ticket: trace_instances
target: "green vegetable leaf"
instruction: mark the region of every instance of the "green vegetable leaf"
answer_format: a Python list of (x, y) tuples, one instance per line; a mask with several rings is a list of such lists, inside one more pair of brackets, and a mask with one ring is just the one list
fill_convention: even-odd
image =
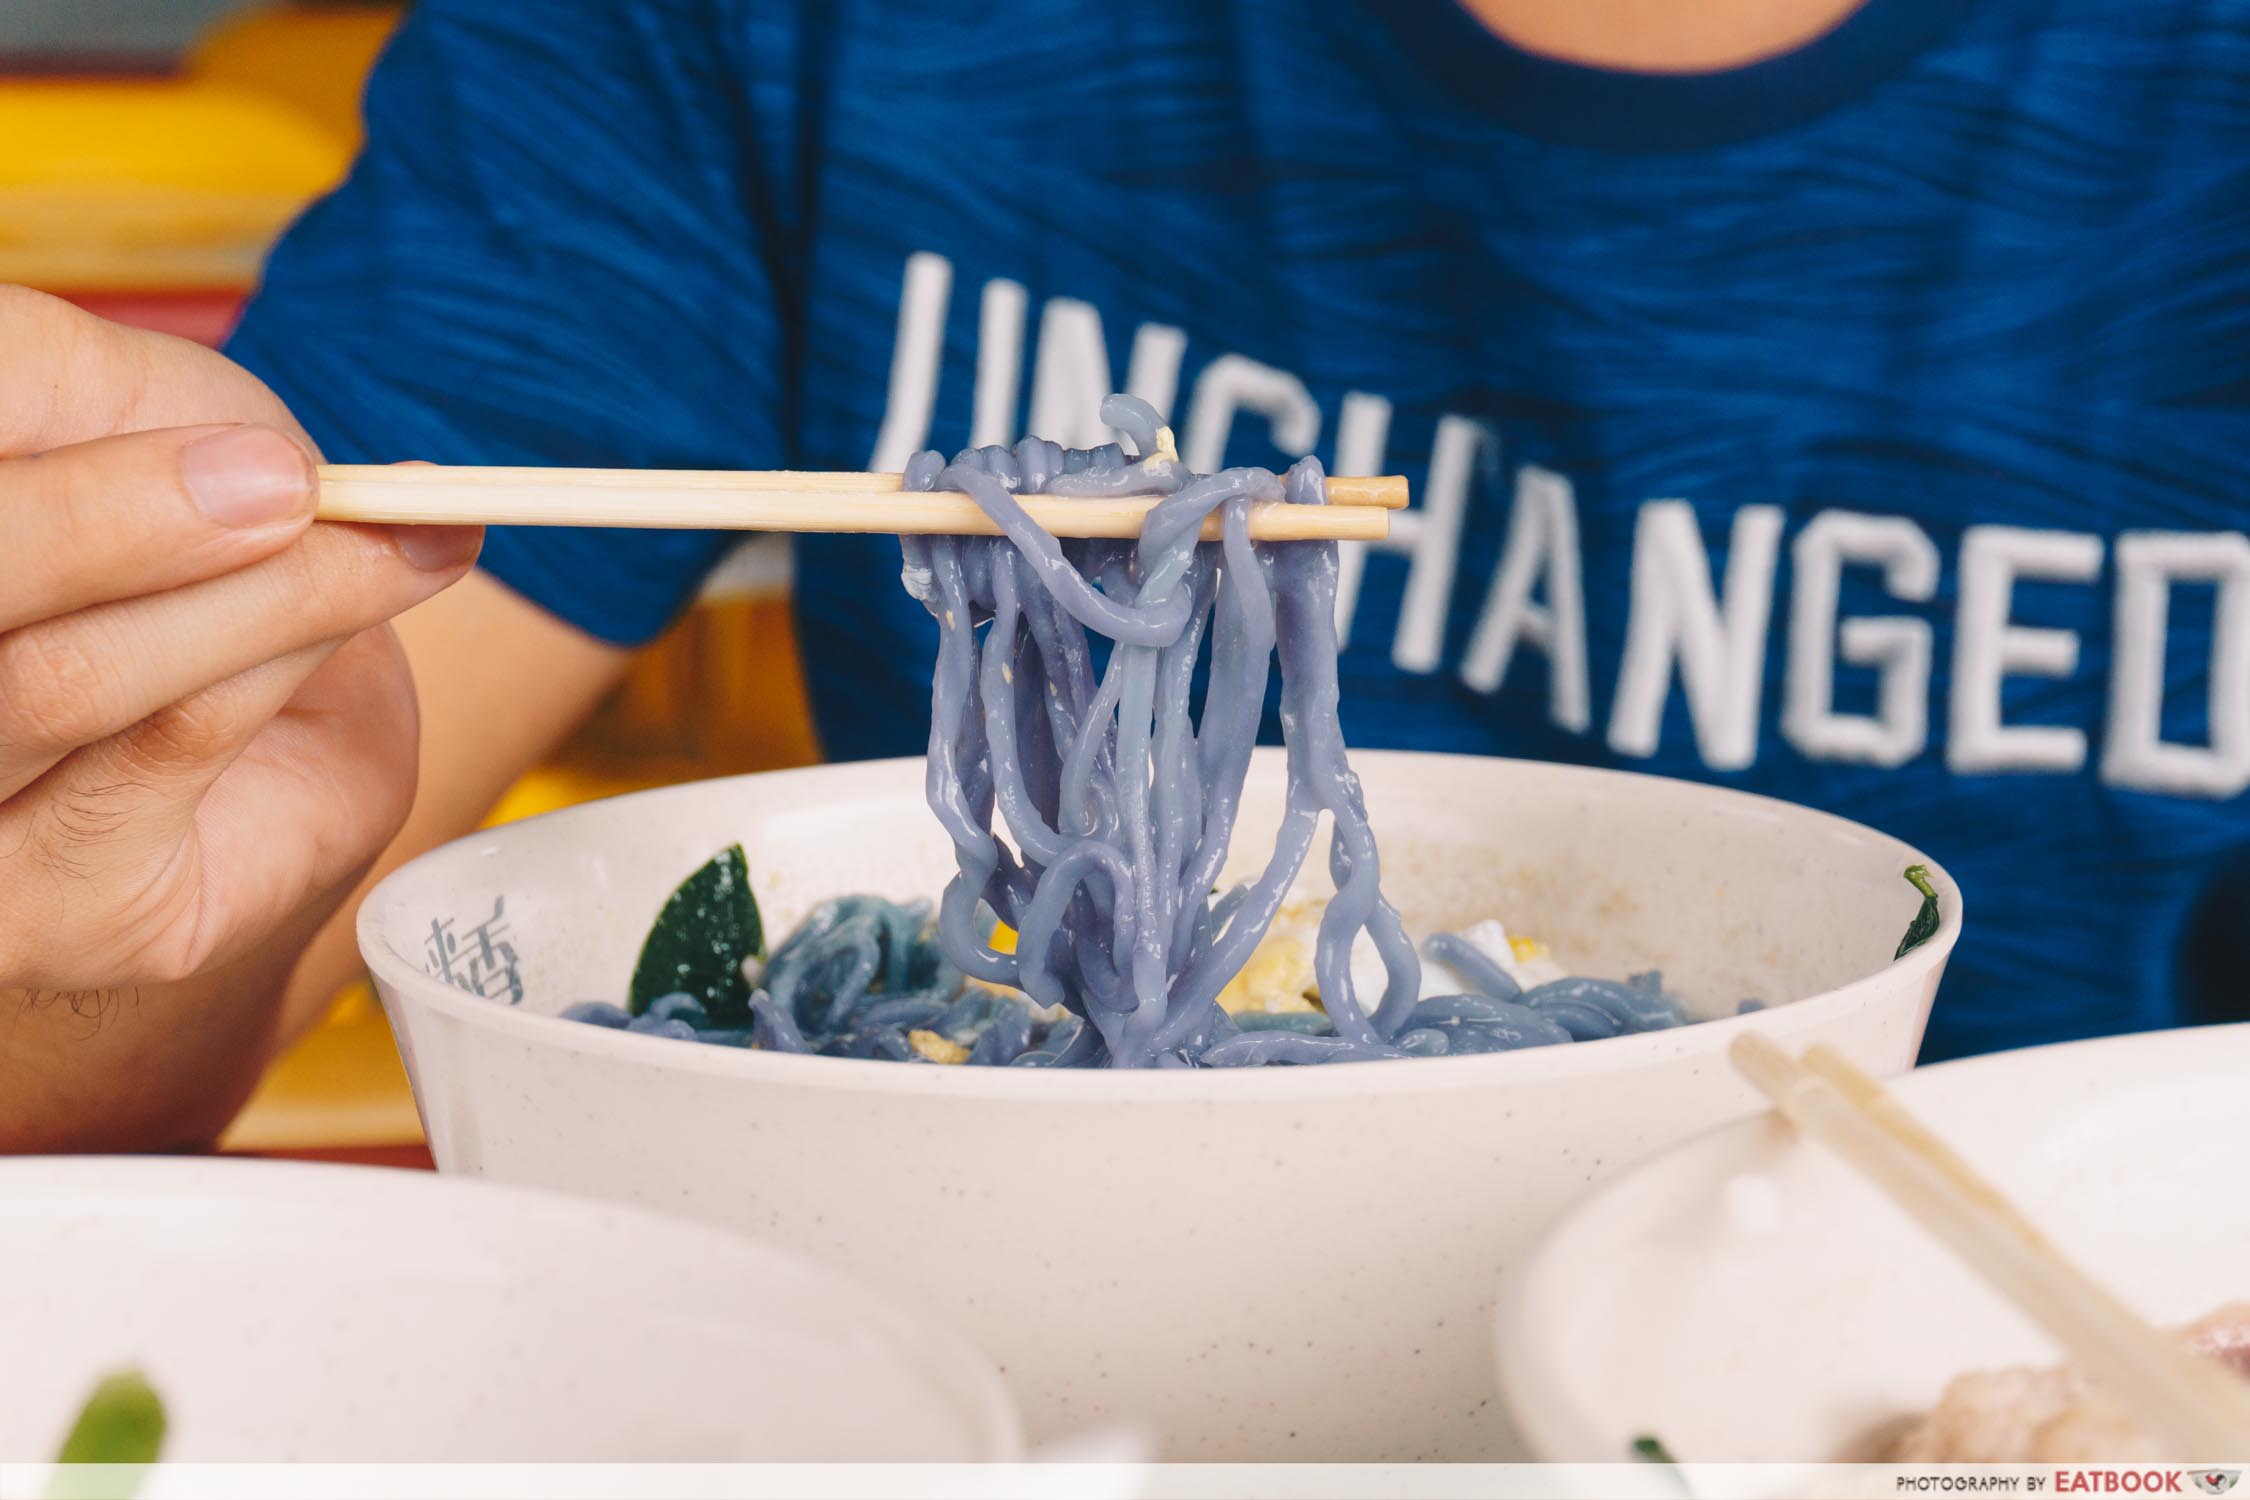
[(765, 957), (761, 920), (750, 882), (746, 856), (740, 845), (730, 846), (693, 874), (672, 893), (645, 939), (631, 982), (628, 1009), (638, 1016), (657, 998), (680, 991), (696, 996), (714, 1021), (739, 1025), (748, 1022), (751, 986), (741, 973), (744, 960)]
[(1658, 1438), (1650, 1434), (1642, 1434), (1631, 1440), (1630, 1451), (1636, 1460), (1665, 1468), (1670, 1471), (1667, 1476), (1683, 1497), (1694, 1500), (1694, 1492), (1678, 1468), (1678, 1462)]
[(1938, 895), (1930, 880), (1926, 865), (1916, 864), (1905, 869), (1904, 878), (1923, 894), (1923, 902), (1894, 954), (1894, 961), (1927, 941), (1937, 930), (1940, 924)]
[[(57, 1460), (64, 1465), (138, 1466), (153, 1463), (161, 1451), (168, 1423), (161, 1399), (141, 1373), (128, 1371), (112, 1375), (99, 1384), (76, 1419)], [(48, 1490), (49, 1500), (64, 1500), (90, 1491), (67, 1470), (58, 1473)], [(106, 1473), (99, 1487), (106, 1496), (122, 1496), (138, 1489), (137, 1482), (122, 1490), (120, 1476)]]

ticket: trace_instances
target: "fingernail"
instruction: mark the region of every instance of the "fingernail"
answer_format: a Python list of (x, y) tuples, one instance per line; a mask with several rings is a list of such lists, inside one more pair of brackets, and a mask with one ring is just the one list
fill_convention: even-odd
[(474, 559), (481, 547), (482, 528), (473, 526), (401, 526), (390, 527), (390, 533), (401, 555), (416, 568), (433, 572), (450, 570)]
[(308, 509), (312, 482), (311, 467), (302, 449), (274, 429), (247, 426), (226, 429), (195, 440), (183, 450), (180, 461), (183, 481), (195, 503), (210, 519), (226, 527), (247, 528), (278, 522)]

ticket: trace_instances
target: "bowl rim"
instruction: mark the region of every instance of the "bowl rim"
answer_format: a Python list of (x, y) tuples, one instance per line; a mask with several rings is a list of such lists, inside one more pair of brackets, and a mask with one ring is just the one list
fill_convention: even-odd
[[(1769, 1107), (1755, 1113), (1716, 1124), (1640, 1159), (1573, 1202), (1541, 1230), (1530, 1245), (1501, 1276), (1487, 1324), (1499, 1390), (1513, 1426), (1535, 1459), (1542, 1462), (1626, 1462), (1622, 1452), (1610, 1460), (1589, 1457), (1602, 1427), (1596, 1413), (1564, 1395), (1559, 1383), (1542, 1377), (1543, 1351), (1514, 1335), (1532, 1321), (1531, 1312), (1565, 1258), (1588, 1247), (1579, 1243), (1591, 1222), (1619, 1211), (1619, 1205), (1647, 1192), (1651, 1183), (1703, 1161), (1720, 1158), (1763, 1137), (1783, 1148), (1807, 1145)], [(1911, 1107), (1929, 1090), (1947, 1088), (1957, 1079), (2036, 1073), (2051, 1056), (2100, 1050), (2166, 1053), (2210, 1046), (2209, 1032), (2222, 1034), (2222, 1044), (2250, 1045), (2250, 1021), (2134, 1032), (2040, 1044), (1957, 1058), (1921, 1067), (1887, 1083)]]
[[(387, 1011), (408, 1006), (530, 1045), (646, 1066), (802, 1088), (1002, 1100), (1143, 1101), (1340, 1097), (1485, 1088), (1524, 1077), (1563, 1077), (1654, 1068), (1687, 1054), (1718, 1053), (1747, 1029), (1787, 1035), (1849, 1016), (1896, 987), (1931, 989), (1963, 930), (1963, 897), (1943, 866), (1906, 842), (1836, 814), (1714, 783), (1559, 762), (1445, 752), (1356, 751), (1354, 769), (1371, 764), (1472, 763), (1512, 775), (1676, 788), (1740, 814), (1795, 820), (1807, 829), (1890, 846), (1901, 865), (1924, 864), (1939, 895), (1940, 927), (1923, 945), (1842, 985), (1744, 1015), (1712, 1018), (1692, 1025), (1586, 1043), (1457, 1057), (1381, 1060), (1336, 1066), (1190, 1069), (931, 1068), (880, 1060), (802, 1056), (729, 1047), (685, 1046), (673, 1039), (569, 1022), (469, 995), (424, 972), (417, 958), (400, 953), (383, 930), (385, 907), (430, 871), (462, 856), (470, 844), (494, 851), (531, 826), (578, 819), (615, 804), (686, 800), (738, 783), (828, 779), (920, 776), (923, 756), (837, 763), (678, 783), (568, 807), (452, 840), (399, 867), (369, 892), (356, 915), (357, 940)], [(1283, 750), (1261, 746), (1258, 761), (1277, 762)]]
[(591, 1218), (622, 1221), (635, 1236), (662, 1235), (684, 1250), (734, 1253), (754, 1272), (785, 1271), (806, 1288), (823, 1292), (840, 1321), (837, 1334), (855, 1342), (873, 1336), (933, 1403), (941, 1403), (959, 1423), (961, 1436), (989, 1462), (1017, 1461), (1027, 1453), (1021, 1414), (1004, 1380), (986, 1355), (949, 1325), (916, 1312), (889, 1293), (796, 1250), (657, 1208), (510, 1182), (365, 1164), (256, 1158), (32, 1155), (0, 1158), (0, 1200), (21, 1204), (23, 1195), (53, 1184), (115, 1198), (121, 1222), (168, 1199), (192, 1198), (201, 1203), (255, 1205), (310, 1210), (308, 1221), (318, 1228), (338, 1202), (390, 1199), (430, 1202), (448, 1210), (441, 1219), (482, 1214), (488, 1222), (514, 1221), (567, 1242), (571, 1220), (581, 1227)]

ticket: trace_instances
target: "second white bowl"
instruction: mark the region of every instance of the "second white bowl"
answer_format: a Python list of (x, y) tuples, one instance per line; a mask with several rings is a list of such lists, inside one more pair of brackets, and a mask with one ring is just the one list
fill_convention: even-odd
[(0, 1462), (50, 1462), (79, 1406), (103, 1374), (137, 1368), (158, 1390), (171, 1425), (164, 1457), (184, 1461), (613, 1461), (1008, 1460), (1022, 1456), (1017, 1418), (991, 1367), (959, 1340), (923, 1325), (856, 1284), (728, 1233), (640, 1210), (397, 1170), (242, 1161), (35, 1158), (0, 1162)]
[[(1714, 1131), (1646, 1163), (1573, 1210), (1518, 1268), (1501, 1303), (1496, 1350), (1512, 1408), (1537, 1457), (1554, 1462), (1620, 1462), (1633, 1436), (1653, 1433), (1683, 1462), (1813, 1462), (1871, 1458), (1896, 1423), (1932, 1406), (1957, 1373), (2060, 1361), (2062, 1351), (1967, 1267), (1849, 1168), (1769, 1115)], [(1893, 1086), (1902, 1102), (2012, 1197), (2064, 1250), (2153, 1321), (2174, 1326), (2250, 1296), (2250, 1200), (2241, 1191), (2250, 1162), (2250, 1024), (2043, 1047), (1922, 1069)]]

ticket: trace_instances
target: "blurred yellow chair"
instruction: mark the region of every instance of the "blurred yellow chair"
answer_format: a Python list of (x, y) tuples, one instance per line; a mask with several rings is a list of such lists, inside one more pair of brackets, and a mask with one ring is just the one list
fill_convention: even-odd
[(0, 279), (64, 293), (123, 289), (181, 291), (248, 288), (271, 241), (307, 201), (342, 178), (350, 149), (332, 133), (283, 104), (227, 85), (187, 81), (0, 80)]
[(272, 7), (226, 23), (197, 49), (180, 76), (165, 78), (0, 78), (0, 278), (71, 297), (106, 316), (214, 343), (223, 336), (272, 242), (305, 205), (342, 178), (359, 141), (358, 100), (368, 66), (398, 17), (397, 6)]
[(186, 58), (185, 71), (189, 78), (260, 94), (296, 110), (340, 142), (348, 155), (356, 151), (361, 135), (360, 99), (366, 75), (400, 17), (401, 7), (387, 4), (325, 4), (317, 6), (278, 5), (233, 16), (212, 28)]

